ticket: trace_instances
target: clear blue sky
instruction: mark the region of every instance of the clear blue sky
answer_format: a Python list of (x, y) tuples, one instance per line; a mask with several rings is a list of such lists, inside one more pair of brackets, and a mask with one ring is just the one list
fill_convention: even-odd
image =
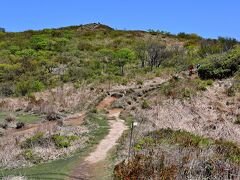
[(99, 22), (118, 29), (142, 29), (140, 30), (156, 29), (168, 31), (172, 33), (184, 32), (200, 34), (205, 37), (216, 37), (221, 36), (234, 37), (240, 40), (240, 0), (1, 0), (0, 9), (0, 27), (4, 27), (8, 31), (22, 31), (32, 29), (38, 29), (76, 25), (94, 22)]

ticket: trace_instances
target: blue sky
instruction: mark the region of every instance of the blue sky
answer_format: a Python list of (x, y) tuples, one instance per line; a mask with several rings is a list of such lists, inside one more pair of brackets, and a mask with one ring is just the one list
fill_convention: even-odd
[(9, 31), (22, 31), (32, 29), (52, 28), (96, 22), (102, 23), (118, 29), (142, 29), (140, 30), (157, 29), (167, 31), (174, 33), (183, 32), (192, 33), (196, 33), (202, 36), (215, 38), (219, 36), (234, 37), (240, 40), (240, 0), (2, 0), (0, 8), (0, 27), (4, 27)]

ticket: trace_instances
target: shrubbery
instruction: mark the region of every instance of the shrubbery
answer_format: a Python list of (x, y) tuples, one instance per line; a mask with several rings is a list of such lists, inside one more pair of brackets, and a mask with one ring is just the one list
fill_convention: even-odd
[[(175, 131), (169, 128), (167, 129), (161, 129), (156, 131), (150, 132), (139, 139), (137, 141), (134, 145), (134, 153), (131, 157), (115, 166), (114, 171), (115, 179), (193, 179), (229, 179), (226, 177), (237, 177), (239, 169), (240, 157), (240, 149), (237, 144), (227, 141), (219, 140), (215, 140), (192, 134), (192, 133), (181, 130)], [(196, 162), (198, 163), (191, 163)]]
[(31, 148), (35, 146), (39, 146), (43, 145), (45, 140), (43, 132), (39, 132), (37, 133), (33, 136), (29, 138), (28, 138), (24, 141), (22, 142), (21, 147), (24, 148)]
[(175, 98), (189, 98), (197, 93), (197, 91), (204, 91), (208, 88), (207, 87), (212, 85), (214, 81), (210, 80), (202, 80), (198, 78), (196, 78), (192, 80), (187, 79), (183, 79), (175, 77), (176, 78), (173, 78), (168, 82), (162, 85), (161, 84), (160, 91), (163, 95), (168, 96)]
[(199, 76), (203, 79), (221, 79), (233, 76), (233, 74), (239, 70), (240, 62), (240, 47), (236, 47), (236, 48), (226, 53), (219, 55), (215, 55), (208, 58), (205, 60), (209, 63), (205, 64), (201, 65), (201, 66), (198, 71)]
[(16, 92), (14, 92), (18, 95), (24, 96), (33, 92), (35, 92), (40, 91), (44, 89), (44, 84), (41, 82), (37, 80), (38, 81), (32, 81), (28, 80), (30, 81), (24, 81), (17, 83), (16, 88)]
[(71, 146), (71, 142), (72, 142), (78, 139), (78, 136), (73, 135), (69, 136), (64, 136), (56, 134), (52, 136), (53, 141), (58, 148), (69, 148), (67, 147)]
[(146, 109), (150, 107), (147, 101), (145, 99), (142, 103), (141, 107), (143, 108), (141, 109)]
[[(97, 24), (91, 24), (84, 26), (74, 26), (57, 29), (46, 29), (39, 31), (27, 31), (19, 33), (0, 33), (0, 94), (3, 96), (10, 96), (14, 95), (23, 96), (34, 92), (43, 90), (45, 87), (51, 88), (65, 82), (79, 82), (84, 81), (98, 83), (102, 83), (108, 81), (122, 83), (124, 84), (138, 76), (145, 76), (147, 73), (155, 71), (159, 73), (163, 68), (171, 68), (178, 71), (185, 70), (189, 64), (196, 64), (201, 62), (202, 66), (199, 71), (200, 76), (205, 79), (210, 78), (221, 78), (231, 76), (238, 68), (238, 64), (236, 54), (232, 49), (238, 43), (235, 39), (229, 38), (221, 38), (214, 40), (206, 40), (194, 34), (181, 33), (176, 36), (165, 32), (158, 31), (142, 32), (114, 30), (106, 26)], [(229, 56), (220, 54), (217, 63), (213, 63), (208, 56), (212, 54), (220, 53), (228, 51)], [(55, 73), (54, 69), (60, 69), (64, 67), (62, 73)], [(168, 37), (168, 39), (163, 40), (163, 37)], [(186, 44), (183, 48), (182, 42)]]

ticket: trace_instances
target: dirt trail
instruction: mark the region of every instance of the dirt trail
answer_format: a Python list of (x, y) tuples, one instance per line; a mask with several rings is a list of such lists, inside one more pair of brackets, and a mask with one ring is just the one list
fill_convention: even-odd
[[(93, 178), (88, 172), (90, 172), (92, 168), (94, 168), (96, 164), (97, 163), (105, 159), (109, 150), (113, 148), (117, 143), (117, 141), (121, 136), (122, 134), (127, 128), (124, 123), (125, 122), (118, 117), (123, 109), (121, 109), (115, 108), (108, 111), (107, 117), (110, 119), (114, 119), (113, 120), (109, 120), (110, 127), (109, 134), (101, 141), (100, 142), (95, 150), (88, 156), (84, 159), (84, 162), (81, 162), (73, 171), (71, 175), (72, 179), (89, 179)], [(106, 109), (117, 99), (113, 97), (107, 97), (102, 101), (101, 101), (97, 107), (98, 110)], [(87, 168), (88, 169), (86, 173), (82, 171), (84, 170), (85, 172)]]
[(98, 110), (102, 110), (106, 108), (112, 104), (116, 99), (115, 97), (107, 97), (101, 101), (96, 107)]
[[(119, 139), (122, 134), (125, 129), (126, 131), (126, 126), (124, 125), (124, 121), (119, 118), (119, 116), (121, 112), (123, 109), (117, 108), (107, 111), (109, 112), (107, 116), (110, 119), (115, 119), (109, 121), (110, 126), (110, 130), (108, 135), (100, 142), (95, 151), (91, 153), (88, 157), (86, 157), (85, 161), (91, 164), (96, 163), (100, 161), (105, 159), (107, 155), (107, 153), (112, 147), (116, 145), (117, 140)], [(115, 97), (107, 97), (102, 101), (101, 101), (97, 107), (97, 109), (101, 110), (102, 109), (108, 108), (116, 99)]]
[[(41, 122), (34, 124), (28, 124), (24, 127), (20, 129), (11, 129), (7, 130), (1, 140), (3, 141), (5, 140), (9, 140), (9, 138), (17, 138), (27, 136), (35, 133), (40, 131), (43, 132), (54, 132), (59, 122), (57, 121), (44, 121), (46, 122)], [(86, 112), (81, 112), (83, 113), (80, 113), (69, 116), (62, 121), (63, 124), (67, 126), (77, 126), (81, 125), (83, 121), (86, 114)]]
[(118, 111), (112, 114), (108, 114), (112, 117), (115, 117), (116, 119), (117, 120), (112, 120), (108, 123), (110, 123), (110, 131), (108, 135), (103, 139), (97, 147), (97, 149), (88, 156), (85, 160), (87, 162), (91, 164), (96, 163), (100, 161), (105, 159), (108, 151), (114, 146), (115, 146), (117, 141), (120, 137), (122, 134), (125, 129), (126, 131), (126, 127), (123, 120), (119, 119), (119, 115), (121, 111), (121, 109), (118, 109)]

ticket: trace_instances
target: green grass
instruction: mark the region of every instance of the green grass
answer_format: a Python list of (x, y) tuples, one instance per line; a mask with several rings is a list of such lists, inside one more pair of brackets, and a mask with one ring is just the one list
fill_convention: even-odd
[(91, 137), (87, 145), (83, 148), (74, 153), (71, 157), (69, 157), (62, 159), (57, 160), (43, 164), (37, 165), (29, 168), (25, 168), (10, 170), (0, 170), (0, 178), (5, 176), (12, 175), (22, 175), (27, 177), (30, 179), (65, 179), (67, 178), (74, 179), (74, 177), (70, 177), (69, 174), (74, 167), (81, 161), (83, 157), (89, 154), (96, 146), (100, 141), (102, 139), (108, 134), (109, 130), (109, 125), (107, 120), (104, 116), (97, 114), (89, 114), (88, 116), (87, 127), (89, 124), (89, 126), (94, 124), (98, 126), (99, 127), (95, 129), (88, 134)]
[(38, 121), (42, 118), (38, 115), (33, 114), (29, 114), (18, 112), (0, 112), (0, 122), (3, 122), (8, 115), (11, 114), (15, 116), (17, 121), (23, 122), (26, 123), (33, 123)]

